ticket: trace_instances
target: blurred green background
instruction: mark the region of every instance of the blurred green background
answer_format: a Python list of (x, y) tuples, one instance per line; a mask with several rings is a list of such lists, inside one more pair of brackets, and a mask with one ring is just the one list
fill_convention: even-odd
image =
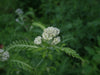
[[(63, 43), (65, 43), (67, 48), (67, 46), (72, 48), (76, 50), (80, 55), (82, 57), (86, 60), (87, 60), (87, 63), (82, 66), (80, 64), (78, 60), (67, 58), (66, 60), (62, 60), (65, 61), (59, 65), (61, 66), (56, 66), (59, 68), (54, 75), (95, 75), (99, 75), (100, 73), (100, 0), (0, 0), (0, 45), (7, 46), (13, 41), (18, 40), (29, 40), (33, 41), (36, 36), (41, 34), (43, 30), (42, 30), (41, 26), (38, 26), (38, 23), (39, 24), (46, 27), (51, 26), (58, 27), (61, 31), (62, 44)], [(16, 18), (19, 16), (14, 12), (19, 8), (23, 10), (25, 15), (24, 19), (25, 23), (24, 25), (20, 25), (20, 24), (16, 22)]]

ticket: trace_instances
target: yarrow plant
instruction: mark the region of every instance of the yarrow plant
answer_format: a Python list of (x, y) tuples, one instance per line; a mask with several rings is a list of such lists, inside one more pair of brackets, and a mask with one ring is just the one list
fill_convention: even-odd
[[(8, 66), (10, 67), (15, 66), (13, 67), (14, 69), (17, 65), (17, 69), (19, 68), (20, 68), (33, 74), (30, 75), (35, 75), (35, 73), (36, 71), (37, 73), (36, 75), (42, 75), (40, 74), (38, 74), (38, 70), (40, 71), (40, 67), (41, 69), (44, 69), (44, 71), (48, 68), (49, 70), (48, 65), (46, 68), (46, 64), (50, 65), (49, 66), (49, 67), (54, 66), (52, 64), (54, 64), (54, 62), (59, 63), (59, 60), (63, 60), (60, 58), (63, 56), (60, 56), (64, 53), (65, 53), (71, 56), (81, 60), (83, 62), (84, 60), (80, 57), (78, 53), (76, 53), (76, 51), (68, 47), (66, 47), (62, 44), (61, 43), (61, 39), (59, 35), (60, 33), (60, 29), (59, 29), (55, 27), (49, 27), (45, 28), (42, 29), (44, 29), (42, 35), (38, 36), (34, 39), (34, 43), (32, 40), (32, 42), (21, 40), (23, 41), (16, 41), (14, 42), (5, 49), (7, 50), (7, 51), (5, 51), (4, 53), (4, 50), (0, 50), (0, 54), (2, 61), (4, 61), (8, 59), (9, 58), (9, 54), (10, 51), (12, 55), (10, 56), (10, 60), (9, 60), (10, 62), (8, 63), (12, 64)], [(41, 67), (41, 65), (45, 65), (45, 69), (44, 67), (42, 68)], [(48, 59), (48, 61), (50, 62), (46, 63)], [(56, 60), (54, 61), (49, 61), (51, 60)], [(59, 59), (57, 58), (55, 57), (59, 57)], [(17, 72), (19, 70), (16, 70), (16, 71)], [(50, 64), (47, 63), (51, 63), (51, 65)], [(39, 72), (41, 73), (43, 71)], [(10, 73), (9, 75), (11, 75)], [(20, 71), (21, 73), (21, 70)]]
[(18, 8), (18, 10), (17, 8), (15, 12), (18, 16), (18, 18), (16, 18), (16, 22), (22, 25), (24, 24), (24, 20), (23, 13), (24, 13), (22, 9)]
[(0, 49), (0, 61), (7, 61), (10, 56), (8, 51), (4, 51), (3, 49)]
[(15, 20), (20, 26), (24, 28), (27, 32), (32, 30), (33, 29), (33, 25), (34, 23), (31, 25), (29, 22), (29, 21), (32, 22), (31, 19), (33, 19), (29, 17), (30, 14), (33, 18), (32, 14), (33, 16), (33, 12), (32, 11), (26, 12), (25, 12), (20, 8), (16, 9), (15, 11), (17, 18)]
[(60, 32), (60, 30), (58, 28), (54, 27), (47, 27), (49, 28), (45, 28), (43, 34), (42, 32), (42, 37), (40, 36), (36, 37), (34, 41), (35, 42), (33, 43), (38, 45), (42, 43), (42, 41), (47, 41), (45, 42), (53, 41), (49, 44), (55, 45), (59, 43), (60, 41), (60, 37), (58, 36)]

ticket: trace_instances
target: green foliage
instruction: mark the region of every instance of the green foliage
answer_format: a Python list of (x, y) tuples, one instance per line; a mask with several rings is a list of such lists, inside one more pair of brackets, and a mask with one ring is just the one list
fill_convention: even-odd
[[(90, 71), (86, 72), (85, 73), (93, 75), (94, 74), (98, 74), (99, 73), (99, 69), (98, 65), (100, 64), (100, 44), (99, 46), (100, 40), (99, 42), (100, 38), (100, 37), (97, 37), (98, 41), (98, 46), (95, 46), (91, 48), (89, 47), (85, 47), (85, 49), (88, 53), (88, 57), (85, 57), (85, 58), (88, 62), (88, 63), (84, 65), (84, 68), (88, 68), (88, 69)], [(94, 68), (91, 68), (92, 67)], [(84, 70), (85, 70), (86, 69), (84, 69)]]
[[(61, 59), (54, 57), (56, 56), (60, 56), (61, 58), (63, 54), (62, 51), (69, 55), (70, 55), (79, 59), (82, 60), (83, 63), (83, 59), (77, 54), (75, 50), (73, 50), (70, 48), (66, 48), (53, 46), (51, 49), (51, 47), (47, 47), (44, 43), (45, 46), (44, 47), (42, 46), (37, 46), (30, 42), (26, 41), (21, 40), (23, 41), (18, 41), (14, 42), (5, 49), (7, 50), (11, 53), (9, 65), (10, 64), (11, 64), (13, 69), (16, 64), (16, 69), (18, 68), (22, 69), (26, 71), (29, 71), (31, 75), (32, 73), (34, 74), (36, 70), (36, 73), (39, 75), (40, 75), (41, 75), (41, 71), (43, 73), (44, 73), (46, 68), (49, 67), (45, 65), (45, 63), (46, 62), (50, 62), (51, 59), (53, 61), (50, 63), (54, 63), (59, 61), (57, 60), (61, 60)], [(32, 59), (34, 56), (35, 54), (35, 58), (33, 59), (37, 59), (35, 60), (38, 61), (38, 63), (37, 65), (35, 61), (31, 59), (29, 59), (28, 55), (25, 55), (26, 54), (28, 53), (26, 52), (30, 52), (28, 51), (32, 52), (32, 55), (30, 55)], [(43, 65), (45, 66), (42, 66), (44, 69), (43, 71), (41, 70), (40, 74), (38, 73), (37, 73), (38, 67), (41, 68), (41, 64), (42, 65)], [(29, 64), (31, 64), (31, 62), (34, 62), (36, 64), (36, 66), (30, 66)], [(31, 61), (29, 63), (28, 65), (26, 62), (24, 61), (26, 60), (27, 60)], [(25, 60), (23, 61), (22, 60), (18, 60), (19, 56), (21, 57), (19, 58)], [(55, 69), (57, 67), (52, 67), (52, 65), (49, 66)], [(41, 57), (41, 61), (39, 61), (40, 59)], [(24, 52), (24, 56), (23, 55), (22, 52), (23, 54)], [(37, 57), (40, 56), (40, 58)], [(24, 57), (25, 58), (24, 59), (22, 58)], [(56, 61), (54, 61), (55, 59)], [(42, 63), (43, 61), (44, 63)]]
[(8, 49), (8, 51), (13, 49), (14, 48), (22, 48), (24, 51), (24, 48), (34, 48), (32, 49), (37, 48), (39, 47), (35, 46), (34, 45), (34, 44), (30, 42), (22, 40), (23, 41), (16, 41), (9, 45), (6, 49), (7, 51)]
[(18, 68), (22, 68), (24, 70), (28, 71), (32, 71), (33, 69), (34, 68), (24, 62), (19, 60), (11, 60), (12, 65), (14, 62), (15, 66), (16, 64)]
[[(3, 49), (10, 51), (10, 53), (11, 57), (8, 62), (3, 62), (5, 63), (0, 62), (0, 75), (32, 75), (37, 73), (37, 75), (76, 75), (96, 75), (100, 74), (100, 36), (100, 8), (100, 1), (98, 0), (47, 0), (19, 0), (0, 0), (0, 48), (3, 44)], [(37, 47), (37, 46), (33, 44), (33, 41), (36, 36), (40, 35), (44, 28), (49, 26), (51, 26), (58, 27), (61, 31), (61, 35), (60, 35), (62, 40), (61, 44), (65, 46), (59, 46), (61, 45), (56, 46), (52, 51), (51, 49), (49, 54), (48, 49), (44, 50), (46, 49), (42, 47)], [(16, 23), (16, 18), (20, 18), (19, 17), (15, 12), (16, 8), (17, 9), (20, 8), (24, 11), (23, 17), (23, 21), (26, 22), (22, 25), (17, 22)], [(39, 64), (40, 65), (36, 69), (32, 70), (32, 74), (31, 73), (28, 69), (30, 70), (28, 66), (24, 65), (26, 64), (32, 67), (32, 68), (36, 68), (37, 64)], [(18, 60), (18, 62), (11, 62), (11, 58), (13, 60)], [(15, 73), (20, 70), (19, 74)], [(16, 41), (14, 40), (23, 40), (21, 41)], [(12, 41), (16, 42), (12, 43), (11, 43)], [(48, 54), (48, 59), (47, 56), (47, 52)], [(22, 62), (20, 64), (19, 60), (20, 61)], [(19, 65), (16, 64), (19, 63)], [(81, 60), (82, 62), (79, 61)]]
[(75, 57), (79, 59), (83, 62), (85, 61), (79, 56), (80, 55), (76, 53), (76, 51), (70, 48), (66, 48), (62, 47), (60, 48), (58, 46), (58, 50), (59, 48), (62, 52), (63, 51), (67, 54), (73, 56), (71, 57)]

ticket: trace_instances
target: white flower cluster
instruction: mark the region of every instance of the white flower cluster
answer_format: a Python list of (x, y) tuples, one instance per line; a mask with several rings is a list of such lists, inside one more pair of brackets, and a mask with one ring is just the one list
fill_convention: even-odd
[(17, 8), (15, 12), (19, 15), (22, 15), (24, 12), (23, 13), (22, 9), (18, 8), (18, 10)]
[(45, 29), (44, 30), (44, 31), (42, 35), (43, 39), (48, 40), (54, 39), (52, 38), (56, 36), (60, 33), (60, 30), (57, 28), (53, 27), (49, 27)]
[(41, 38), (41, 36), (37, 36), (34, 41), (34, 43), (38, 45), (42, 43)]
[(7, 51), (2, 50), (4, 49), (0, 49), (0, 61), (4, 61), (8, 60), (9, 56), (9, 52)]
[(41, 39), (42, 41), (42, 39), (48, 41), (53, 40), (51, 44), (54, 45), (58, 44), (60, 41), (60, 37), (56, 37), (59, 35), (60, 31), (58, 28), (54, 27), (49, 27), (43, 30), (45, 31), (42, 33), (42, 37), (40, 36), (36, 37), (34, 41), (34, 43), (38, 45), (42, 43)]

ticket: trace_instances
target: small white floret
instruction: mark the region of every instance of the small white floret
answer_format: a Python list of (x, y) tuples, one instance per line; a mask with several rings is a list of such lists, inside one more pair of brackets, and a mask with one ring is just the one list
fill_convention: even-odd
[(37, 36), (34, 41), (35, 42), (33, 43), (38, 45), (42, 43), (41, 38), (41, 36)]
[(54, 38), (54, 39), (52, 43), (52, 45), (56, 45), (57, 44), (61, 41), (60, 38), (61, 37), (58, 37)]

